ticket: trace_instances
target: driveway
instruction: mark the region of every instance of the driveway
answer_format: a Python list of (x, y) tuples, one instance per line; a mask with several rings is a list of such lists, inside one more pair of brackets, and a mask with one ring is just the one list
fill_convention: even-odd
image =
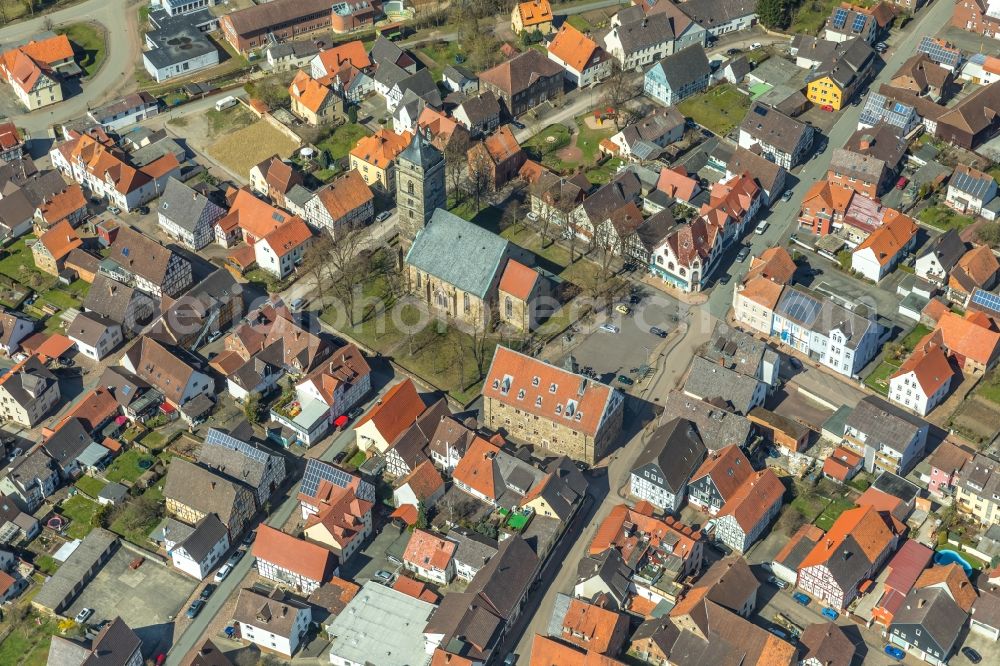
[(55, 27), (82, 22), (96, 22), (101, 24), (109, 35), (104, 63), (96, 75), (83, 81), (83, 93), (64, 101), (31, 113), (20, 111), (9, 118), (32, 136), (42, 133), (53, 125), (84, 116), (88, 109), (135, 88), (132, 76), (141, 48), (136, 4), (130, 4), (128, 0), (87, 0), (59, 11), (37, 16), (32, 19), (18, 22), (0, 29), (0, 44), (27, 39), (48, 29), (47, 25)]

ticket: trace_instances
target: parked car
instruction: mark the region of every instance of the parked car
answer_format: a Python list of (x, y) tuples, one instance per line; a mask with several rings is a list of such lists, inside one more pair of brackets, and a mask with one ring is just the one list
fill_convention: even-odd
[(536, 212), (532, 211), (528, 212), (526, 216), (528, 220), (534, 222), (538, 220), (538, 215)]
[(887, 42), (879, 42), (874, 45), (874, 50), (880, 53), (886, 52), (888, 48)]
[(755, 42), (751, 44), (749, 48), (751, 51), (758, 50), (762, 48), (762, 44), (759, 42)]
[(610, 333), (614, 334), (618, 333), (620, 329), (617, 326), (607, 323), (600, 325), (600, 330)]
[(786, 190), (783, 194), (781, 198), (782, 201), (787, 202), (791, 200), (793, 196), (793, 194), (792, 190)]
[(791, 367), (797, 370), (802, 370), (803, 366), (802, 362), (798, 359), (794, 357), (789, 357), (789, 363)]
[(774, 635), (782, 639), (783, 640), (787, 639), (787, 634), (779, 629), (774, 628), (770, 628), (768, 631)]
[(387, 584), (392, 580), (393, 576), (391, 572), (384, 570), (377, 570), (373, 576), (374, 580), (380, 583)]
[(229, 558), (227, 562), (230, 565), (235, 566), (239, 561), (242, 557), (245, 551), (238, 548)]
[(212, 594), (216, 590), (216, 585), (209, 583), (202, 590), (199, 595), (199, 598), (203, 600), (207, 600)]
[(206, 602), (201, 599), (196, 599), (190, 605), (186, 612), (186, 617), (189, 619), (194, 619), (200, 613)]
[(306, 304), (306, 300), (302, 297), (298, 297), (291, 301), (290, 305), (292, 312), (298, 312)]
[(747, 259), (751, 252), (751, 248), (747, 246), (743, 246), (740, 250), (737, 255), (737, 261), (743, 262)]
[(787, 582), (774, 576), (770, 576), (767, 581), (780, 589), (786, 589), (788, 585)]
[(663, 338), (667, 338), (667, 331), (655, 326), (650, 328), (650, 333), (658, 337)]
[(619, 304), (615, 306), (615, 310), (623, 315), (627, 315), (631, 314), (631, 309), (627, 306), (623, 304)]
[(970, 647), (963, 647), (961, 650), (962, 654), (971, 662), (974, 664), (978, 664), (982, 661), (982, 657), (977, 651)]
[(207, 342), (210, 344), (222, 337), (223, 333), (220, 331), (215, 331), (208, 336)]
[(512, 120), (510, 124), (513, 125), (516, 129), (521, 130), (525, 129), (525, 125), (522, 123), (516, 120)]
[(130, 569), (134, 570), (139, 568), (145, 561), (145, 557), (139, 556), (131, 561), (130, 565)]
[(110, 206), (107, 210), (114, 215), (118, 215), (121, 213), (121, 209), (115, 206)]
[(243, 545), (248, 546), (252, 544), (256, 536), (256, 530), (250, 530), (244, 537), (242, 541)]
[(826, 104), (820, 107), (822, 111), (828, 112), (832, 112), (834, 111), (834, 107), (832, 105)]
[(228, 576), (232, 569), (232, 565), (227, 563), (222, 567), (217, 572), (214, 577), (214, 581), (217, 583), (221, 582)]
[(884, 653), (896, 660), (901, 660), (906, 656), (903, 650), (895, 646), (891, 645), (885, 645), (884, 649)]
[(832, 621), (836, 621), (839, 617), (839, 613), (833, 609), (828, 607), (824, 607), (821, 611), (821, 615)]
[(718, 280), (718, 284), (723, 285), (724, 285), (728, 284), (731, 278), (732, 277), (728, 274), (723, 274)]
[(77, 624), (83, 624), (95, 613), (94, 609), (85, 607), (78, 612), (74, 619)]
[(804, 606), (808, 606), (811, 601), (809, 596), (801, 592), (797, 592), (792, 595), (794, 601)]
[(895, 186), (897, 190), (902, 190), (908, 185), (909, 181), (905, 176), (901, 176), (897, 181)]
[(390, 211), (381, 211), (375, 218), (375, 223), (380, 223), (388, 219), (392, 216)]
[(727, 49), (726, 54), (728, 56), (732, 56), (738, 54), (742, 52), (742, 49), (734, 47), (735, 48), (731, 48)]
[(618, 375), (617, 380), (620, 383), (627, 386), (630, 386), (634, 384), (634, 380), (629, 377), (625, 375)]
[(768, 229), (769, 225), (768, 221), (762, 220), (755, 228), (755, 233), (759, 235), (764, 233)]

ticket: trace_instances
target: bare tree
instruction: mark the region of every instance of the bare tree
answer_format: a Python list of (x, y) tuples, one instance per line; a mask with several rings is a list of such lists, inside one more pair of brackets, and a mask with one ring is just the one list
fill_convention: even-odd
[(325, 272), (331, 289), (347, 309), (347, 318), (349, 325), (355, 326), (355, 302), (356, 290), (368, 273), (371, 263), (367, 243), (367, 231), (364, 226), (353, 224), (338, 228), (326, 254)]
[(611, 265), (615, 256), (621, 250), (621, 245), (617, 231), (610, 220), (606, 220), (602, 225), (593, 235), (593, 244), (601, 251), (600, 274), (602, 281), (610, 278), (611, 274)]
[(620, 130), (619, 119), (621, 115), (616, 111), (623, 107), (625, 102), (632, 99), (638, 94), (639, 90), (634, 73), (621, 67), (616, 61), (613, 65), (612, 74), (605, 80), (603, 101), (606, 105), (616, 110), (615, 121), (616, 125)]
[(474, 200), (475, 208), (477, 212), (481, 209), (483, 199), (491, 190), (491, 164), (490, 159), (486, 153), (485, 146), (477, 150), (473, 150), (470, 156), (468, 167), (469, 167), (468, 180), (469, 191)]
[(329, 234), (323, 232), (318, 237), (314, 238), (304, 253), (302, 271), (312, 279), (317, 293), (321, 300), (325, 300), (327, 293), (326, 266), (329, 256), (332, 251), (333, 240)]
[(459, 204), (463, 191), (463, 182), (464, 172), (467, 160), (467, 151), (462, 149), (458, 142), (449, 142), (445, 149), (444, 153), (446, 169), (446, 177), (450, 185), (449, 189), (453, 197), (453, 204)]

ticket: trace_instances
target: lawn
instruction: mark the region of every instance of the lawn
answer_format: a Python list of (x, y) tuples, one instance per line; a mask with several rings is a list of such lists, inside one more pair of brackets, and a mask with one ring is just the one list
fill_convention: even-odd
[(94, 477), (84, 475), (77, 480), (75, 485), (81, 492), (90, 497), (96, 499), (98, 495), (107, 484), (103, 481)]
[[(798, 9), (793, 9), (792, 23), (787, 31), (789, 34), (804, 33), (815, 36), (824, 25), (826, 20), (831, 14), (834, 7), (840, 4), (841, 0), (800, 0)], [(869, 7), (875, 4), (875, 0), (853, 0), (853, 4), (864, 7)]]
[(61, 502), (61, 513), (72, 522), (65, 528), (65, 534), (71, 539), (82, 539), (93, 529), (92, 520), (100, 506), (97, 502), (88, 499), (81, 494), (77, 494)]
[(616, 175), (623, 164), (623, 160), (619, 158), (610, 158), (600, 165), (586, 171), (587, 179), (592, 183), (599, 185), (608, 183)]
[(100, 68), (105, 58), (106, 46), (105, 34), (102, 28), (96, 24), (90, 23), (74, 23), (59, 29), (58, 33), (65, 34), (73, 44), (78, 64), (84, 71), (87, 76), (93, 76)]
[(136, 544), (144, 547), (148, 546), (148, 535), (162, 519), (163, 507), (163, 494), (162, 489), (164, 481), (160, 481), (146, 490), (142, 497), (152, 501), (144, 503), (147, 505), (157, 507), (156, 511), (142, 512), (140, 508), (141, 504), (136, 501), (129, 502), (111, 524), (110, 530)]
[(317, 148), (326, 151), (332, 160), (338, 160), (346, 157), (360, 138), (367, 136), (371, 133), (362, 125), (355, 123), (344, 123), (337, 128), (327, 137), (315, 145)]
[(996, 404), (1000, 404), (1000, 370), (995, 369), (982, 378), (975, 390), (975, 394), (980, 396)]
[(616, 126), (612, 123), (607, 123), (602, 127), (595, 129), (588, 127), (585, 120), (588, 116), (588, 113), (576, 119), (579, 134), (577, 138), (576, 147), (582, 151), (585, 162), (592, 163), (596, 161), (600, 154), (599, 149), (599, 145), (602, 140), (610, 137), (616, 133)]
[(902, 346), (905, 347), (908, 352), (911, 352), (922, 339), (932, 332), (932, 329), (922, 324), (917, 324), (901, 341)]
[(531, 158), (556, 171), (567, 171), (576, 166), (577, 162), (564, 162), (555, 154), (560, 150), (570, 144), (571, 138), (570, 130), (564, 124), (554, 124), (547, 127), (524, 143), (523, 147), (525, 151)]
[(461, 44), (457, 41), (451, 42), (435, 42), (423, 45), (419, 48), (418, 53), (423, 55), (429, 60), (425, 63), (430, 70), (433, 77), (436, 81), (441, 79), (443, 71), (448, 65), (454, 65), (459, 64), (455, 57), (461, 53)]
[(230, 133), (208, 147), (208, 153), (235, 175), (245, 177), (253, 166), (275, 154), (285, 158), (298, 148), (298, 143), (264, 121), (260, 120), (251, 125)]
[(359, 450), (348, 460), (346, 464), (351, 467), (357, 469), (364, 463), (366, 459), (366, 455), (364, 451)]
[(940, 204), (926, 208), (918, 214), (918, 219), (922, 222), (942, 231), (947, 231), (951, 229), (961, 230), (970, 225), (975, 221), (972, 217), (961, 215), (942, 204)]
[(55, 288), (44, 293), (39, 297), (41, 301), (45, 301), (60, 309), (67, 309), (79, 307), (83, 300), (75, 296), (60, 288)]
[(134, 483), (148, 468), (144, 469), (139, 465), (141, 461), (153, 462), (153, 458), (144, 454), (134, 448), (127, 451), (114, 460), (108, 468), (105, 475), (110, 481), (117, 482), (124, 480)]
[(22, 624), (11, 632), (0, 644), (0, 664), (11, 666), (46, 666), (51, 637), (59, 631), (55, 619), (39, 616), (34, 616), (24, 620)]
[(27, 246), (28, 241), (34, 242), (36, 239), (32, 236), (26, 236), (17, 240), (4, 249), (0, 261), (0, 273), (31, 288), (48, 289), (56, 283), (56, 278), (40, 271), (35, 268), (32, 252)]
[(677, 108), (686, 116), (720, 136), (724, 136), (741, 122), (750, 106), (750, 98), (742, 93), (732, 84), (725, 83), (715, 86), (709, 90), (691, 97), (681, 102)]
[(854, 506), (851, 501), (835, 499), (830, 502), (819, 516), (815, 519), (814, 524), (825, 531), (829, 530), (841, 513)]
[(593, 26), (580, 14), (576, 14), (567, 17), (566, 22), (581, 32), (586, 33), (592, 30)]
[(250, 126), (257, 119), (254, 113), (240, 103), (227, 109), (219, 110), (211, 108), (204, 113), (209, 126), (210, 134), (214, 136), (227, 133)]
[(888, 395), (889, 386), (888, 382), (891, 375), (895, 373), (899, 368), (899, 366), (894, 365), (884, 360), (876, 369), (865, 378), (864, 383), (871, 389), (884, 396)]

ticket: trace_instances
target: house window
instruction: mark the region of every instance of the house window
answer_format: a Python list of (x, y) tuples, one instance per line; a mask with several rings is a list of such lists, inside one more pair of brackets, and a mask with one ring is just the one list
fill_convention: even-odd
[(508, 296), (505, 300), (505, 312), (507, 318), (511, 318), (513, 309), (512, 299)]
[(470, 298), (468, 293), (463, 293), (463, 304), (464, 312), (467, 313), (470, 311)]

